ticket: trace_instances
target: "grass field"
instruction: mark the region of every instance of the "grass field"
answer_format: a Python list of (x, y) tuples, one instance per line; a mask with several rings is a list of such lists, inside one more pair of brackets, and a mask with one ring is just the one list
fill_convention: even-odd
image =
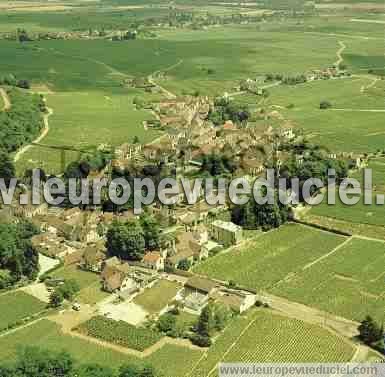
[[(281, 86), (271, 89), (270, 103), (284, 107), (293, 104), (294, 108), (290, 110), (286, 109), (278, 110), (288, 119), (292, 120), (298, 129), (303, 129), (309, 140), (337, 152), (341, 151), (363, 153), (374, 152), (383, 147), (380, 136), (383, 132), (382, 124), (385, 120), (385, 112), (359, 112), (354, 110), (385, 110), (383, 99), (384, 84), (380, 81), (370, 90), (361, 92), (362, 88), (371, 85), (375, 77), (353, 78), (348, 79), (319, 81), (293, 86)], [(328, 100), (334, 108), (327, 110), (320, 110), (319, 105), (322, 100)], [(353, 111), (337, 111), (333, 109), (353, 109)]]
[(109, 296), (109, 293), (106, 292), (102, 290), (101, 281), (95, 281), (95, 282), (88, 286), (87, 286), (80, 290), (79, 294), (77, 296), (77, 301), (81, 302), (82, 303), (93, 305), (101, 301)]
[(273, 286), (281, 280), (299, 270), (307, 264), (316, 260), (330, 251), (344, 241), (344, 237), (295, 224), (288, 224), (276, 230), (264, 234), (254, 240), (246, 241), (245, 245), (231, 250), (227, 253), (210, 258), (196, 267), (195, 272), (214, 278), (227, 281), (232, 280), (241, 285), (253, 289), (266, 289)]
[(161, 280), (156, 282), (154, 286), (145, 290), (144, 292), (135, 297), (134, 302), (139, 305), (143, 307), (146, 311), (152, 314), (157, 313), (166, 307), (169, 302), (175, 297), (177, 293), (181, 288), (180, 284), (166, 280)]
[[(42, 140), (40, 144), (66, 146), (84, 149), (102, 144), (106, 144), (114, 146), (127, 142), (131, 142), (134, 136), (138, 136), (141, 142), (151, 141), (159, 135), (157, 131), (144, 130), (142, 121), (154, 118), (149, 112), (135, 109), (132, 103), (134, 97), (133, 93), (123, 94), (106, 94), (102, 92), (67, 92), (51, 94), (47, 98), (48, 106), (52, 108), (54, 112), (49, 119), (50, 130), (47, 136)], [(36, 146), (27, 151), (17, 165), (19, 172), (29, 168), (40, 166), (46, 171), (52, 173), (61, 173), (61, 155), (59, 150), (40, 147)], [(68, 151), (66, 155), (67, 164), (79, 157), (79, 153)]]
[[(116, 351), (109, 349), (81, 339), (67, 335), (63, 335), (60, 331), (58, 325), (48, 320), (42, 320), (35, 324), (10, 335), (0, 338), (0, 360), (8, 362), (12, 360), (15, 356), (17, 349), (26, 345), (35, 345), (46, 349), (69, 352), (79, 363), (94, 363), (110, 367), (116, 369), (124, 363), (138, 363), (143, 362), (136, 358)], [(147, 361), (166, 373), (167, 377), (180, 377), (186, 374), (198, 360), (201, 356), (201, 352), (191, 350), (187, 348), (166, 345), (142, 361)], [(173, 360), (172, 364), (169, 360)]]
[(82, 303), (87, 304), (94, 304), (102, 300), (108, 296), (108, 294), (102, 290), (100, 278), (98, 274), (87, 271), (82, 270), (73, 265), (63, 267), (53, 272), (50, 276), (57, 278), (67, 279), (72, 279), (76, 280), (79, 285), (80, 290), (76, 297), (76, 300)]
[(34, 297), (21, 291), (18, 291), (0, 295), (0, 331), (6, 328), (10, 325), (12, 325), (21, 320), (42, 311), (46, 308), (46, 304), (40, 301)]
[(306, 304), (350, 319), (361, 320), (369, 314), (376, 318), (381, 322), (384, 320), (385, 290), (384, 284), (385, 270), (385, 243), (381, 241), (373, 241), (354, 238), (347, 243), (334, 254), (305, 270), (287, 279), (279, 284), (273, 289), (273, 293), (286, 297), (291, 300)]
[(246, 317), (242, 316), (230, 324), (210, 349), (208, 356), (199, 363), (197, 368), (194, 372), (194, 376), (203, 377), (208, 376), (212, 377), (217, 376), (215, 366), (220, 362), (346, 362), (350, 360), (354, 353), (353, 347), (343, 340), (317, 325), (311, 325), (275, 314), (269, 311), (250, 311)]

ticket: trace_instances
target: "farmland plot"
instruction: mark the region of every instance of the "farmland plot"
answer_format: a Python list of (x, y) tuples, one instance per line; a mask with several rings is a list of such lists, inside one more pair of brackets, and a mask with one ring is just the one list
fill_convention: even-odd
[(19, 321), (38, 313), (42, 311), (47, 307), (45, 303), (30, 295), (21, 291), (18, 291), (0, 295), (0, 330), (6, 329), (10, 325), (12, 325)]
[(122, 321), (117, 321), (100, 316), (97, 316), (82, 324), (76, 330), (89, 336), (93, 337), (125, 347), (141, 351), (146, 349), (153, 345), (162, 338), (161, 334), (149, 329), (142, 328), (138, 328)]
[(278, 315), (268, 310), (264, 311), (250, 311), (246, 317), (239, 317), (223, 332), (210, 349), (207, 357), (200, 362), (194, 372), (194, 376), (204, 377), (208, 376), (212, 377), (216, 376), (216, 365), (221, 362), (347, 362), (352, 358), (355, 348), (342, 339), (336, 336), (320, 326), (307, 324), (303, 322)]
[(226, 281), (232, 280), (239, 284), (252, 289), (267, 289), (286, 277), (301, 269), (305, 265), (314, 261), (330, 251), (344, 241), (345, 237), (294, 224), (289, 224), (265, 234), (255, 240), (247, 241), (244, 247), (232, 250), (228, 253), (211, 258), (196, 267), (195, 272)]
[[(78, 363), (89, 363), (107, 366), (115, 370), (125, 363), (139, 363), (148, 362), (161, 372), (168, 377), (179, 377), (183, 376), (188, 372), (201, 356), (201, 352), (182, 347), (166, 345), (159, 350), (155, 352), (149, 357), (141, 360), (137, 358), (73, 336), (63, 334), (58, 325), (48, 320), (42, 320), (37, 323), (0, 339), (0, 361), (7, 362), (14, 360), (18, 349), (26, 345), (38, 346), (42, 348), (57, 351), (65, 351), (71, 354)], [(168, 360), (176, 360), (172, 364)]]
[(315, 307), (349, 319), (360, 321), (367, 315), (375, 317), (381, 322), (384, 318), (385, 296), (385, 242), (353, 238), (334, 254), (276, 286), (272, 291), (274, 294), (283, 296), (291, 300)]

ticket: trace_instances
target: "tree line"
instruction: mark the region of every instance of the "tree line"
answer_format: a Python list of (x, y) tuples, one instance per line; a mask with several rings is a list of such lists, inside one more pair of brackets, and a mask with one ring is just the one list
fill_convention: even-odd
[(31, 280), (36, 278), (39, 270), (38, 258), (38, 254), (33, 248), (31, 242), (31, 237), (39, 232), (32, 223), (26, 221), (22, 221), (16, 224), (0, 224), (0, 289), (8, 288), (23, 278), (29, 279)]
[(56, 352), (43, 349), (36, 347), (25, 347), (17, 353), (16, 361), (0, 365), (0, 376), (3, 377), (163, 377), (154, 367), (149, 364), (124, 364), (117, 370), (96, 364), (78, 364), (71, 355), (65, 352)]

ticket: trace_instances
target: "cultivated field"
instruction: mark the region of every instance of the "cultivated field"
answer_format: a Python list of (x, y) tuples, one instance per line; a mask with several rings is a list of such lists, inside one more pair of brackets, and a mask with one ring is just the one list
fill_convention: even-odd
[(110, 343), (140, 351), (143, 351), (158, 342), (162, 338), (161, 334), (145, 328), (138, 328), (122, 321), (117, 321), (100, 316), (97, 316), (80, 325), (76, 330), (86, 335), (97, 338)]
[(21, 291), (14, 292), (0, 295), (0, 330), (6, 329), (9, 326), (15, 324), (19, 321), (38, 313), (42, 311), (46, 308), (46, 304), (32, 296)]
[(42, 320), (35, 324), (26, 328), (4, 337), (0, 338), (0, 360), (8, 362), (12, 360), (16, 355), (17, 349), (27, 344), (32, 345), (39, 346), (45, 349), (60, 351), (63, 350), (69, 353), (80, 363), (94, 363), (110, 367), (116, 369), (124, 363), (135, 363), (148, 362), (166, 373), (167, 377), (180, 377), (186, 374), (198, 360), (201, 356), (201, 352), (181, 347), (169, 345), (164, 346), (149, 357), (141, 360), (127, 354), (118, 352), (94, 343), (75, 337), (61, 333), (59, 326), (48, 320)]
[[(374, 82), (375, 76), (366, 76), (334, 80), (319, 81), (293, 86), (281, 86), (271, 89), (270, 103), (284, 108), (278, 110), (288, 119), (294, 122), (297, 128), (303, 129), (310, 141), (329, 148), (336, 152), (348, 152), (365, 153), (374, 152), (384, 147), (380, 136), (384, 132), (381, 125), (385, 122), (385, 109), (383, 99), (384, 85), (382, 81)], [(319, 110), (320, 102), (326, 100), (332, 104), (332, 108), (327, 110)], [(289, 105), (295, 105), (291, 110), (285, 108)], [(365, 88), (374, 84), (374, 86), (366, 90)], [(380, 110), (378, 112), (366, 110)]]
[[(74, 147), (81, 149), (86, 149), (104, 144), (115, 146), (132, 141), (134, 136), (138, 136), (141, 142), (149, 142), (158, 136), (160, 132), (144, 130), (142, 121), (154, 118), (152, 114), (147, 111), (135, 109), (132, 103), (134, 96), (127, 94), (106, 94), (102, 92), (68, 92), (64, 93), (57, 93), (47, 96), (47, 103), (53, 110), (53, 114), (49, 119), (50, 129), (47, 136), (40, 143), (46, 145)], [(29, 168), (40, 166), (46, 171), (52, 173), (61, 173), (61, 154), (59, 150), (34, 146), (25, 153), (17, 165), (19, 172)], [(66, 164), (79, 158), (79, 153), (68, 151), (66, 155)]]
[(227, 253), (210, 258), (195, 268), (195, 272), (214, 278), (226, 281), (232, 280), (241, 285), (253, 289), (266, 289), (273, 286), (283, 279), (302, 269), (306, 265), (315, 261), (332, 250), (344, 241), (344, 237), (303, 226), (293, 224), (289, 224), (267, 233), (253, 240), (248, 241), (242, 246), (232, 249)]
[(212, 377), (217, 376), (216, 365), (220, 362), (348, 362), (354, 354), (354, 348), (347, 342), (319, 326), (311, 325), (275, 314), (268, 311), (250, 311), (247, 317), (242, 317), (232, 323), (217, 340), (208, 353), (208, 357), (202, 360), (194, 371), (193, 376), (204, 377), (208, 376)]
[(318, 263), (286, 279), (280, 283), (271, 291), (275, 294), (283, 296), (291, 300), (321, 309), (350, 319), (361, 320), (368, 314), (377, 318), (381, 323), (384, 319), (385, 291), (384, 283), (385, 271), (385, 243), (381, 241), (353, 238), (336, 252)]

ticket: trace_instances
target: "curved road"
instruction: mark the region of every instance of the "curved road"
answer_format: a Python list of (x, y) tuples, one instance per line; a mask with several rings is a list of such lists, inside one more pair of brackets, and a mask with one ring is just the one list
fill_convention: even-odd
[[(41, 133), (33, 142), (34, 143), (38, 143), (48, 134), (49, 130), (49, 119), (47, 118), (53, 114), (53, 110), (52, 109), (47, 107), (47, 109), (48, 113), (44, 114), (43, 119), (44, 127)], [(32, 144), (29, 144), (24, 146), (20, 149), (18, 151), (15, 155), (14, 157), (14, 161), (15, 163), (20, 159), (23, 154), (29, 150), (32, 146)]]

